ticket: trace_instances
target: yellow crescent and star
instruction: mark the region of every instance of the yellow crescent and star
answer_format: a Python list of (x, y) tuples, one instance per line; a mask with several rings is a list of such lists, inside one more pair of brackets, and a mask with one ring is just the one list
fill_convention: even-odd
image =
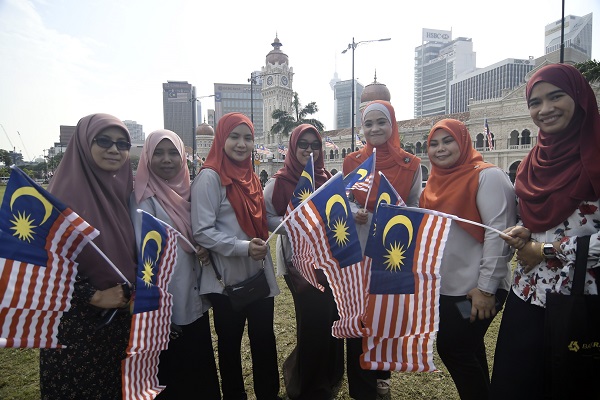
[(357, 172), (357, 173), (361, 178), (358, 180), (360, 181), (364, 180), (368, 173), (369, 172), (365, 169), (359, 169)]
[(303, 171), (301, 175), (301, 177), (303, 177), (307, 179), (310, 183), (311, 190), (310, 190), (306, 188), (301, 189), (300, 193), (297, 194), (297, 198), (302, 202), (303, 201), (310, 196), (310, 195), (314, 190), (314, 185), (312, 177), (307, 171)]
[[(340, 246), (346, 245), (349, 241), (349, 236), (348, 227), (346, 223), (348, 212), (345, 201), (341, 195), (337, 194), (329, 198), (326, 204), (325, 212), (327, 219), (327, 225), (334, 233), (335, 240), (337, 245)], [(346, 219), (339, 218), (335, 221), (333, 228), (331, 225), (331, 211), (333, 207), (337, 203), (341, 204), (343, 208), (345, 213)]]
[(144, 251), (147, 244), (150, 240), (154, 240), (157, 245), (157, 252), (155, 258), (149, 257), (145, 258), (142, 274), (142, 279), (148, 287), (152, 285), (152, 277), (154, 274), (153, 270), (153, 266), (158, 258), (159, 258), (162, 246), (162, 237), (157, 231), (153, 230), (148, 232), (144, 238), (141, 252), (144, 256)]
[(17, 211), (17, 215), (13, 214), (14, 219), (10, 221), (14, 226), (10, 228), (16, 232), (12, 235), (17, 237), (22, 241), (27, 240), (29, 243), (33, 239), (34, 229), (46, 222), (50, 216), (53, 208), (52, 204), (37, 191), (34, 187), (27, 186), (25, 187), (21, 187), (14, 191), (10, 200), (10, 207), (11, 211), (16, 200), (22, 196), (30, 196), (39, 200), (42, 204), (44, 208), (44, 216), (39, 225), (32, 225), (36, 221), (31, 218), (31, 214), (27, 214), (24, 212)]
[(413, 239), (413, 226), (411, 221), (408, 217), (401, 215), (397, 215), (390, 219), (387, 223), (383, 231), (382, 240), (385, 248), (386, 241), (386, 237), (393, 226), (398, 225), (405, 226), (408, 232), (408, 243), (405, 248), (403, 244), (396, 242), (390, 243), (390, 249), (386, 248), (387, 254), (383, 257), (387, 260), (383, 263), (386, 265), (386, 269), (393, 271), (400, 271), (404, 264), (403, 260), (406, 258), (404, 254), (411, 244)]

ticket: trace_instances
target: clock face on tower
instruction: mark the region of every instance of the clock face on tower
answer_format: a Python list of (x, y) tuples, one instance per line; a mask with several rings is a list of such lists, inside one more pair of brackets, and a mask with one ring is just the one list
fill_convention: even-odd
[(288, 78), (286, 76), (282, 76), (281, 80), (281, 84), (284, 86), (287, 86), (288, 84)]
[(272, 76), (268, 76), (267, 79), (267, 85), (271, 86), (273, 83), (273, 78)]

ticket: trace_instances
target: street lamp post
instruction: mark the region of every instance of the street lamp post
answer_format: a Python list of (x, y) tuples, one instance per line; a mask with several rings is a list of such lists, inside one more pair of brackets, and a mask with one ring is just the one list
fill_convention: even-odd
[(200, 99), (216, 96), (214, 94), (197, 97), (195, 95), (195, 87), (192, 90), (192, 97), (190, 101), (192, 105), (192, 122), (193, 126), (192, 133), (192, 165), (191, 178), (194, 179), (195, 177), (197, 163), (196, 154), (197, 150), (196, 135), (196, 129), (198, 124), (197, 121), (197, 113), (196, 102), (200, 102)]
[(348, 47), (342, 51), (342, 54), (346, 54), (347, 50), (352, 49), (352, 73), (351, 110), (351, 152), (354, 152), (355, 148), (355, 135), (354, 131), (355, 127), (355, 118), (356, 112), (355, 107), (355, 82), (354, 65), (355, 67), (354, 59), (355, 61), (354, 53), (356, 48), (359, 44), (373, 42), (384, 41), (388, 41), (392, 39), (390, 38), (378, 39), (355, 42), (354, 37), (352, 39), (352, 43), (348, 44)]

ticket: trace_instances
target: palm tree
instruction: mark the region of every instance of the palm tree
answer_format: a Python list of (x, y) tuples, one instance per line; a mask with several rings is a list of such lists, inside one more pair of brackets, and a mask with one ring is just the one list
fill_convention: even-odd
[(317, 112), (318, 108), (315, 101), (302, 108), (296, 91), (294, 93), (292, 105), (295, 112), (295, 116), (286, 111), (278, 109), (274, 110), (272, 114), (272, 118), (277, 121), (271, 128), (270, 132), (275, 135), (280, 133), (285, 136), (288, 136), (296, 126), (307, 123), (313, 125), (321, 133), (324, 129), (324, 125), (319, 120), (311, 118), (305, 118)]
[(579, 63), (574, 65), (584, 76), (590, 83), (599, 82), (600, 80), (600, 62), (593, 60), (588, 60), (587, 62)]

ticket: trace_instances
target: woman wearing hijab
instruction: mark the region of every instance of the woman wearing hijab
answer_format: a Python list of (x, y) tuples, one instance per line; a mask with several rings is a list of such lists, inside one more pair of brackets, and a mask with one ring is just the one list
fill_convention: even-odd
[[(539, 128), (537, 143), (519, 166), (516, 177), (515, 188), (519, 203), (518, 211), (523, 225), (510, 228), (505, 231), (511, 238), (506, 241), (517, 250), (518, 264), (514, 272), (512, 289), (507, 299), (496, 346), (492, 382), (492, 398), (501, 398), (510, 392), (511, 398), (543, 399), (544, 388), (552, 383), (544, 371), (544, 333), (546, 293), (570, 294), (578, 237), (590, 235), (588, 264), (584, 290), (584, 294), (598, 294), (595, 267), (599, 267), (600, 245), (598, 234), (600, 227), (600, 164), (597, 159), (600, 152), (600, 117), (594, 92), (581, 73), (573, 66), (562, 64), (552, 64), (541, 68), (533, 74), (526, 86), (526, 98), (532, 120)], [(587, 398), (584, 391), (598, 387), (592, 381), (573, 387), (574, 393), (580, 393), (583, 398)], [(564, 385), (576, 385), (570, 381)]]
[[(339, 318), (333, 295), (322, 270), (315, 270), (320, 282), (325, 288), (325, 292), (316, 289), (306, 281), (302, 289), (294, 284), (287, 266), (292, 264), (292, 248), (284, 228), (278, 231), (276, 250), (278, 274), (283, 274), (294, 301), (296, 317), (296, 346), (284, 362), (283, 371), (287, 394), (290, 399), (329, 400), (334, 396), (334, 389), (341, 379), (344, 371), (343, 354), (343, 340), (331, 336), (332, 323)], [(283, 166), (267, 183), (264, 190), (269, 228), (272, 232), (280, 225), (298, 182), (312, 153), (314, 169), (314, 188), (322, 186), (332, 175), (324, 168), (321, 137), (315, 127), (309, 124), (302, 124), (295, 128), (290, 136), (288, 150)]]
[[(440, 319), (436, 342), (438, 354), (448, 369), (454, 381), (461, 399), (487, 399), (489, 395), (490, 379), (484, 340), (484, 336), (498, 309), (504, 303), (509, 285), (511, 250), (496, 232), (463, 222), (452, 222), (440, 268), (441, 280), (439, 313)], [(481, 154), (474, 149), (469, 132), (462, 122), (452, 119), (443, 119), (433, 126), (428, 137), (428, 154), (431, 164), (431, 173), (426, 186), (421, 195), (420, 207), (447, 213), (501, 230), (513, 225), (516, 220), (516, 202), (513, 187), (505, 172), (491, 164), (484, 162)], [(464, 316), (458, 311), (461, 304), (466, 307)]]
[[(208, 252), (199, 246), (191, 247), (179, 238), (177, 250), (177, 262), (170, 280), (168, 290), (173, 296), (172, 332), (168, 350), (161, 352), (158, 377), (160, 384), (167, 387), (156, 397), (162, 399), (183, 399), (198, 396), (198, 385), (202, 386), (202, 399), (220, 399), (221, 397), (211, 336), (208, 311), (210, 304), (207, 298), (199, 295), (199, 284), (201, 280), (201, 268), (199, 261), (208, 262)], [(135, 179), (135, 187), (131, 202), (131, 213), (134, 224), (138, 246), (141, 240), (142, 216), (136, 210), (141, 209), (170, 225), (182, 234), (190, 243), (195, 244), (191, 226), (190, 177), (185, 155), (184, 144), (178, 135), (169, 130), (158, 130), (149, 134), (143, 147)]]
[[(351, 203), (355, 218), (356, 226), (362, 249), (364, 254), (365, 247), (371, 224), (372, 215), (376, 201), (380, 179), (379, 172), (383, 173), (408, 206), (417, 206), (421, 189), (422, 172), (420, 166), (420, 159), (413, 155), (408, 153), (401, 148), (397, 123), (393, 106), (387, 101), (376, 100), (368, 104), (362, 112), (362, 128), (367, 143), (363, 148), (346, 156), (343, 163), (343, 172), (346, 176), (371, 156), (376, 148), (376, 159), (374, 179), (368, 203), (366, 192), (356, 190), (352, 191), (353, 204)], [(347, 339), (347, 371), (351, 397), (359, 399), (373, 399), (377, 394), (384, 395), (389, 392), (389, 371), (365, 371), (360, 368), (359, 357), (362, 352), (362, 342), (361, 338)]]
[(275, 336), (273, 330), (274, 298), (279, 292), (274, 273), (269, 247), (265, 241), (268, 237), (266, 209), (260, 180), (253, 170), (251, 156), (254, 146), (254, 129), (250, 120), (242, 113), (228, 113), (219, 120), (214, 140), (203, 167), (192, 185), (192, 233), (196, 242), (211, 252), (214, 264), (226, 285), (239, 283), (257, 274), (263, 267), (270, 289), (269, 296), (251, 303), (241, 311), (234, 311), (228, 298), (212, 267), (203, 267), (201, 294), (207, 294), (213, 306), (214, 325), (218, 338), (218, 355), (223, 395), (224, 399), (246, 399), (246, 394), (242, 373), (241, 352), (241, 342), (245, 325), (248, 320), (248, 333), (252, 355), (254, 390), (257, 400), (278, 399), (279, 381)]
[[(123, 280), (94, 248), (88, 244), (77, 257), (78, 269), (70, 310), (61, 317), (58, 336), (60, 343), (67, 347), (56, 349), (41, 349), (40, 354), (40, 388), (42, 399), (121, 399), (121, 361), (125, 358), (129, 335), (131, 319), (127, 305), (128, 299), (122, 285)], [(113, 263), (130, 282), (135, 281), (136, 257), (134, 230), (129, 217), (128, 199), (132, 190), (132, 171), (129, 161), (130, 137), (126, 126), (116, 117), (106, 114), (92, 114), (81, 119), (47, 190), (70, 207), (101, 233), (92, 241)], [(120, 308), (109, 325), (96, 329), (106, 310)]]

